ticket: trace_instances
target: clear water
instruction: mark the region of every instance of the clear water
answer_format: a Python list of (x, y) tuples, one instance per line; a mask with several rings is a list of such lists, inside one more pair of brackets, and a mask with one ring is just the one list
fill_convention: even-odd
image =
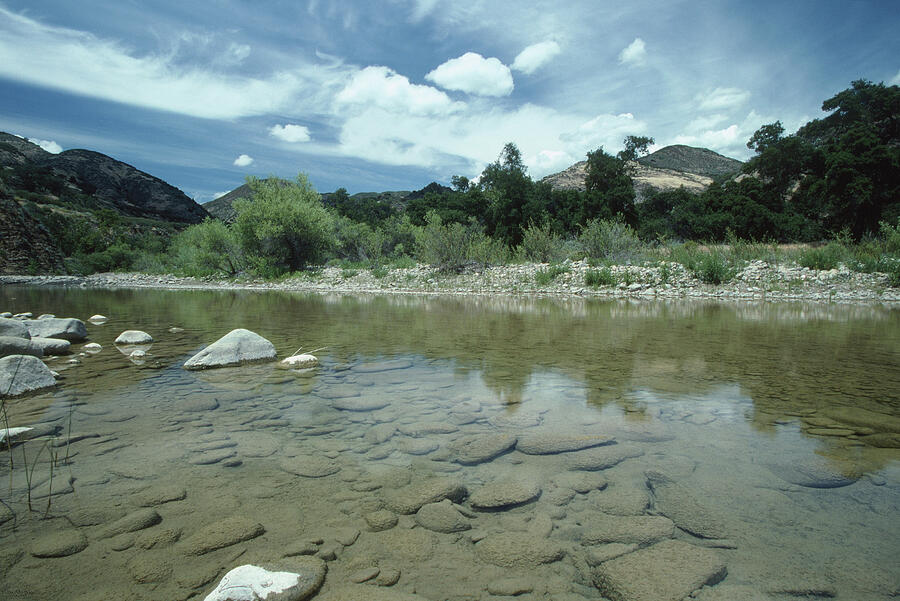
[[(34, 441), (0, 454), (1, 499), (16, 515), (0, 525), (0, 599), (184, 599), (205, 596), (227, 570), (244, 563), (263, 563), (299, 553), (335, 554), (319, 598), (338, 598), (360, 572), (376, 565), (384, 576), (399, 569), (399, 581), (379, 594), (416, 594), (425, 599), (494, 599), (500, 581), (528, 591), (517, 599), (602, 599), (593, 581), (599, 556), (617, 549), (597, 542), (597, 516), (668, 515), (678, 525), (667, 536), (715, 550), (728, 569), (724, 581), (697, 594), (703, 599), (885, 599), (900, 594), (900, 310), (822, 305), (559, 301), (526, 299), (314, 296), (272, 292), (102, 291), (10, 288), (0, 289), (0, 309), (86, 318), (98, 312), (111, 318), (102, 326), (89, 325), (90, 340), (104, 346), (100, 353), (49, 360), (63, 376), (58, 389), (6, 404), (11, 427), (46, 422), (59, 426), (51, 488), (50, 446)], [(522, 505), (494, 511), (473, 511), (470, 500), (461, 500), (460, 519), (472, 529), (453, 533), (434, 532), (403, 514), (395, 527), (375, 532), (365, 516), (422, 492), (438, 478), (454, 480), (472, 494), (499, 481), (540, 487), (541, 496)], [(538, 455), (512, 450), (473, 466), (456, 462), (461, 438), (528, 437), (538, 433), (569, 438), (607, 436), (628, 456), (605, 470), (579, 471), (584, 450)], [(267, 364), (198, 372), (183, 371), (180, 364), (204, 346), (238, 326), (272, 340), (281, 356), (317, 349), (320, 367), (302, 373)], [(212, 525), (237, 519), (264, 527), (264, 534), (198, 555), (191, 550)], [(138, 366), (112, 344), (124, 329), (144, 329), (156, 339), (144, 363)], [(520, 545), (559, 551), (558, 557), (539, 564), (526, 549), (513, 549), (500, 561), (483, 552), (485, 542), (512, 531)], [(149, 504), (162, 520), (147, 528), (125, 533), (119, 519), (148, 511)], [(68, 537), (87, 542), (83, 551), (61, 557), (35, 557)], [(664, 494), (647, 483), (662, 473), (671, 485)], [(716, 526), (700, 537), (688, 532), (696, 520)], [(361, 403), (378, 408), (356, 411), (335, 408)], [(662, 577), (651, 565), (645, 578)]]

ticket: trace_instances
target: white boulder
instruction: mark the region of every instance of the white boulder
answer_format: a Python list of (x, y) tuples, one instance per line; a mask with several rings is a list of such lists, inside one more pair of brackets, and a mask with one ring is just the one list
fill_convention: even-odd
[(32, 339), (10, 336), (0, 335), (0, 357), (12, 355), (31, 355), (37, 357), (43, 357), (43, 349), (38, 345), (33, 343)]
[(313, 355), (304, 353), (299, 355), (293, 355), (286, 358), (281, 361), (282, 364), (292, 368), (308, 368), (317, 366), (319, 362), (317, 357)]
[(0, 318), (0, 336), (6, 336), (30, 339), (31, 337), (27, 327), (22, 320), (19, 320), (7, 318)]
[(235, 329), (207, 347), (191, 358), (182, 366), (186, 369), (194, 370), (221, 367), (236, 366), (244, 363), (262, 361), (271, 361), (276, 359), (277, 355), (274, 345), (270, 341), (255, 333), (245, 329)]
[(213, 591), (205, 597), (205, 601), (302, 601), (308, 599), (316, 593), (323, 583), (326, 570), (325, 562), (320, 559), (312, 557), (301, 557), (292, 562), (289, 568), (298, 571), (270, 571), (264, 568), (248, 564), (237, 567), (228, 572)]
[(31, 343), (42, 350), (44, 356), (55, 356), (69, 354), (71, 349), (71, 343), (67, 340), (52, 338), (32, 337)]
[(117, 337), (114, 342), (117, 345), (138, 345), (149, 344), (153, 342), (153, 338), (145, 332), (138, 330), (126, 330)]
[(105, 323), (108, 319), (105, 315), (95, 314), (88, 319), (89, 322), (95, 325), (99, 325)]

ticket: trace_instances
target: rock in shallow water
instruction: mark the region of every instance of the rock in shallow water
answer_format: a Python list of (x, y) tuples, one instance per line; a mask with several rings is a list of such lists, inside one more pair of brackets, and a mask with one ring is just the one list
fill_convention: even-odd
[(11, 355), (0, 359), (0, 396), (16, 396), (56, 385), (56, 381), (50, 369), (39, 358), (28, 355)]
[(526, 503), (535, 499), (541, 494), (541, 489), (536, 483), (510, 480), (502, 480), (484, 485), (470, 496), (469, 500), (473, 508), (485, 510), (508, 508)]
[(16, 320), (7, 318), (0, 318), (0, 336), (5, 336), (29, 339), (31, 338), (27, 325), (20, 320)]
[(52, 338), (64, 339), (73, 342), (81, 341), (87, 339), (87, 331), (84, 323), (80, 320), (72, 318), (47, 318), (49, 319), (27, 320), (23, 322), (27, 327), (31, 337)]
[(607, 436), (596, 434), (573, 433), (561, 431), (546, 430), (526, 433), (518, 437), (516, 448), (520, 452), (531, 455), (540, 455), (561, 453), (575, 451), (601, 445), (612, 444), (615, 440)]
[(233, 569), (226, 574), (215, 589), (205, 597), (205, 601), (302, 601), (314, 595), (322, 587), (327, 567), (321, 559), (309, 557), (299, 557), (279, 562), (278, 567), (287, 571), (273, 571), (253, 565), (243, 565)]
[(0, 336), (0, 357), (15, 355), (28, 355), (40, 358), (44, 355), (42, 347), (34, 342), (29, 338), (10, 336)]
[(153, 342), (153, 338), (146, 332), (138, 330), (125, 330), (115, 339), (114, 344), (119, 345), (137, 345), (150, 344)]
[(200, 555), (260, 536), (266, 531), (261, 524), (239, 516), (232, 516), (206, 526), (199, 530), (193, 535), (182, 541), (181, 548), (182, 552), (187, 555)]
[(833, 465), (826, 460), (818, 457), (800, 458), (790, 462), (773, 463), (766, 466), (771, 472), (786, 482), (810, 488), (837, 488), (851, 485), (859, 479), (861, 473), (851, 466)]
[(245, 329), (235, 329), (208, 346), (185, 362), (184, 369), (195, 370), (222, 367), (236, 366), (244, 363), (262, 361), (271, 361), (276, 359), (276, 351), (273, 344), (258, 334)]
[(453, 461), (465, 465), (474, 465), (490, 461), (515, 447), (517, 443), (517, 437), (506, 434), (499, 434), (491, 433), (487, 434), (466, 436), (452, 442), (448, 447)]
[(716, 551), (673, 540), (660, 542), (650, 547), (605, 562), (595, 569), (593, 575), (594, 583), (604, 596), (614, 601), (679, 601), (705, 585), (714, 585), (726, 577), (727, 569)]
[(513, 568), (533, 567), (557, 561), (563, 557), (565, 553), (564, 549), (557, 543), (539, 534), (528, 532), (506, 532), (489, 535), (475, 545), (476, 553), (480, 559), (488, 563), (502, 567)]
[(43, 558), (53, 558), (69, 556), (84, 550), (88, 545), (88, 540), (81, 531), (73, 529), (65, 529), (45, 535), (33, 541), (30, 552), (34, 557)]
[(654, 494), (656, 511), (670, 518), (680, 528), (698, 537), (710, 539), (720, 539), (728, 536), (728, 532), (723, 519), (704, 506), (689, 489), (661, 473), (649, 470), (646, 474), (648, 483)]
[(437, 503), (426, 504), (419, 509), (415, 516), (415, 520), (417, 524), (429, 530), (441, 533), (451, 533), (464, 531), (471, 528), (469, 521), (457, 510), (449, 500), (445, 500)]

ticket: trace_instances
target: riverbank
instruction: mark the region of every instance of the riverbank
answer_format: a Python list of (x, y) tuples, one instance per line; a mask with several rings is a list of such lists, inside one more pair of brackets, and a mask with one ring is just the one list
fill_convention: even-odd
[(890, 286), (886, 274), (856, 272), (843, 268), (828, 270), (814, 270), (794, 265), (775, 265), (760, 261), (751, 261), (730, 280), (721, 284), (705, 284), (679, 263), (661, 262), (652, 266), (614, 266), (607, 268), (592, 267), (585, 261), (568, 261), (559, 265), (521, 264), (473, 270), (460, 274), (445, 274), (425, 265), (403, 268), (355, 269), (328, 267), (292, 275), (278, 280), (239, 278), (192, 278), (164, 275), (125, 273), (103, 273), (86, 276), (0, 276), (1, 285), (22, 284), (36, 286), (74, 286), (88, 288), (230, 289), (277, 290), (324, 293), (367, 294), (510, 295), (570, 297), (683, 299), (688, 298), (785, 302), (794, 301), (870, 304), (875, 303), (900, 303), (900, 288)]

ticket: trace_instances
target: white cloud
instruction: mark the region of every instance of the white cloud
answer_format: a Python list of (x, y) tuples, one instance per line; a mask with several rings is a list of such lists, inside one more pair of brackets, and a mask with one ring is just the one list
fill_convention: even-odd
[[(261, 77), (250, 77), (223, 72), (217, 59), (211, 58), (204, 64), (187, 64), (173, 52), (139, 55), (115, 42), (102, 39), (83, 31), (47, 25), (0, 7), (0, 77), (67, 92), (152, 109), (179, 113), (202, 118), (227, 119), (280, 112), (297, 106), (296, 99), (303, 98), (305, 106), (326, 106), (334, 88), (346, 78), (347, 68), (323, 68), (319, 65), (305, 64)], [(229, 62), (239, 62), (249, 54), (250, 47), (234, 44), (226, 53)]]
[(269, 134), (274, 137), (286, 142), (295, 143), (307, 142), (311, 139), (309, 129), (305, 126), (293, 124), (288, 124), (284, 125), (276, 124), (269, 129)]
[(530, 167), (533, 175), (537, 172), (540, 176), (561, 171), (567, 168), (577, 162), (584, 159), (584, 155), (576, 156), (572, 156), (569, 152), (561, 150), (541, 150), (536, 156), (527, 158), (526, 161)]
[(691, 132), (695, 133), (700, 131), (709, 130), (728, 120), (726, 116), (721, 114), (713, 114), (706, 116), (700, 116), (690, 121), (685, 127), (685, 132)]
[(63, 151), (62, 147), (56, 142), (48, 140), (34, 139), (29, 139), (29, 141), (37, 145), (46, 151), (53, 154), (57, 154)]
[(645, 130), (645, 125), (635, 120), (633, 115), (629, 113), (624, 113), (619, 115), (605, 114), (599, 115), (579, 125), (576, 129), (561, 134), (560, 138), (572, 145), (585, 149), (585, 152), (603, 146), (608, 150), (614, 147), (618, 147), (625, 136), (640, 133)]
[(750, 97), (750, 92), (735, 87), (727, 88), (718, 87), (710, 92), (697, 94), (695, 98), (699, 104), (699, 108), (703, 110), (724, 110), (736, 108), (745, 103)]
[(640, 38), (635, 38), (633, 42), (621, 51), (619, 55), (619, 61), (621, 64), (637, 66), (645, 64), (646, 60), (646, 51), (645, 42)]
[(889, 85), (900, 85), (900, 70), (898, 70), (897, 74), (890, 80)]
[(531, 74), (560, 53), (560, 47), (558, 43), (554, 41), (545, 41), (527, 47), (517, 55), (510, 69), (527, 74)]
[(255, 162), (253, 158), (246, 154), (242, 154), (234, 160), (233, 165), (239, 167), (245, 167), (249, 166)]
[(464, 92), (475, 95), (496, 97), (509, 95), (514, 88), (513, 79), (509, 68), (496, 58), (485, 58), (478, 53), (468, 52), (461, 56), (447, 61), (426, 75), (425, 79), (445, 89)]
[(336, 99), (339, 104), (367, 107), (375, 106), (391, 112), (424, 115), (432, 114), (441, 115), (451, 113), (464, 107), (462, 103), (452, 101), (445, 93), (430, 86), (413, 84), (405, 77), (384, 66), (369, 66), (355, 74), (345, 88), (337, 94)]

